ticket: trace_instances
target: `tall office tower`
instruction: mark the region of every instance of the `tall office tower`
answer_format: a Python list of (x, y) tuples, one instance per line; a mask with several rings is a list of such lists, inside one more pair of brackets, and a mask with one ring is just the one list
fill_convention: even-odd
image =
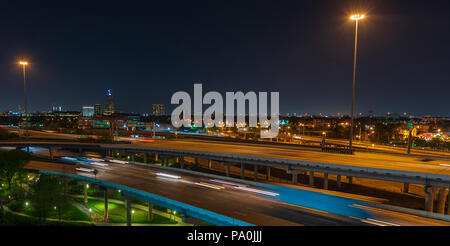
[(114, 102), (112, 93), (110, 89), (108, 89), (107, 92), (106, 96), (107, 102), (106, 108), (104, 110), (104, 115), (110, 115), (114, 114)]
[(94, 115), (94, 107), (92, 106), (83, 106), (82, 109), (82, 116), (85, 117), (93, 117)]
[(156, 116), (160, 116), (165, 115), (165, 111), (164, 104), (152, 104), (152, 115)]
[(101, 106), (98, 102), (94, 107), (95, 107), (94, 114), (96, 116), (100, 116), (101, 114)]

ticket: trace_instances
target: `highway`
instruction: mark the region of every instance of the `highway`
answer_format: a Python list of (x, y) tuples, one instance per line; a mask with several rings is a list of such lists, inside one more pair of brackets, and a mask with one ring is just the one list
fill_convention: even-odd
[[(80, 159), (74, 162), (83, 163), (84, 167), (97, 169), (98, 173), (95, 178), (137, 189), (201, 208), (256, 225), (293, 226), (305, 225), (313, 226), (386, 225), (450, 225), (448, 222), (385, 210), (368, 206), (366, 202), (322, 193), (318, 189), (307, 196), (301, 195), (305, 190), (298, 188), (299, 194), (295, 199), (310, 199), (310, 203), (324, 203), (331, 209), (338, 209), (355, 216), (347, 216), (337, 215), (326, 211), (307, 208), (284, 202), (282, 198), (290, 195), (243, 184), (236, 180), (233, 185), (229, 185), (220, 180), (208, 178), (199, 175), (187, 174), (171, 170), (163, 171), (159, 168), (149, 166), (145, 168), (126, 164), (119, 164), (94, 160), (92, 164), (84, 159)], [(76, 171), (74, 165), (70, 165), (38, 160), (33, 160), (25, 167), (28, 169), (66, 172), (93, 178), (93, 174), (89, 173)], [(164, 177), (157, 175), (157, 172), (181, 177), (179, 178)]]
[[(357, 151), (354, 155), (348, 155), (333, 153), (322, 152), (316, 149), (287, 146), (279, 146), (252, 144), (197, 140), (158, 140), (158, 141), (142, 143), (133, 143), (132, 146), (138, 146), (198, 151), (255, 156), (284, 159), (288, 159), (335, 164), (349, 165), (354, 166), (378, 168), (429, 173), (450, 175), (450, 157), (443, 157), (415, 155), (407, 155), (392, 153), (382, 153)], [(77, 135), (65, 134), (60, 134), (32, 131), (32, 137), (67, 139), (75, 139)]]

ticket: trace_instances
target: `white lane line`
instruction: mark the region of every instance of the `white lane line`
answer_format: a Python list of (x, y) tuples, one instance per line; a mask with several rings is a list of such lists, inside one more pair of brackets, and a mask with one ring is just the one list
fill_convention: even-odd
[(382, 221), (369, 218), (366, 219), (374, 222), (377, 222), (383, 224), (385, 224), (393, 226), (400, 226), (400, 225), (388, 222), (386, 222)]
[(156, 173), (157, 176), (168, 177), (168, 178), (181, 179), (181, 177), (179, 176), (173, 175), (162, 173)]
[(224, 189), (224, 187), (211, 184), (202, 182), (197, 182), (194, 184), (201, 186), (210, 188), (218, 190)]

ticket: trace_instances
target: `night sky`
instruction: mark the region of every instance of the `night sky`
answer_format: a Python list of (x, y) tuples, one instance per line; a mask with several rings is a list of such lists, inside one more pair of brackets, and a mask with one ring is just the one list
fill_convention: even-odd
[(171, 111), (170, 98), (174, 92), (182, 90), (193, 93), (193, 83), (203, 83), (204, 91), (216, 90), (224, 95), (226, 91), (280, 91), (280, 109), (282, 113), (338, 114), (350, 112), (353, 63), (354, 23), (347, 18), (354, 10), (361, 9), (368, 16), (360, 25), (359, 34), (356, 112), (366, 113), (371, 110), (380, 115), (390, 113), (450, 116), (450, 0), (419, 1), (407, 0), (349, 1), (337, 0), (283, 1), (212, 1), (186, 0), (181, 1), (111, 1), (103, 2), (63, 1), (49, 3), (18, 1), (2, 1), (0, 8), (0, 110), (17, 110), (17, 106), (23, 103), (23, 85), (21, 68), (16, 62), (23, 58), (29, 60), (28, 73), (29, 111), (49, 111), (52, 105), (60, 105), (69, 110), (81, 110), (82, 105), (106, 104), (105, 94), (108, 88), (112, 89), (117, 110), (142, 113), (151, 112), (151, 103), (165, 103)]

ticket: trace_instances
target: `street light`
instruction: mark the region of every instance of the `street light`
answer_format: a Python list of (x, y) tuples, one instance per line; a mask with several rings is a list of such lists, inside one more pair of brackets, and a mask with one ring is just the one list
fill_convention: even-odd
[(19, 61), (19, 64), (22, 65), (23, 71), (24, 90), (24, 106), (25, 120), (26, 118), (25, 123), (27, 120), (27, 102), (26, 85), (26, 67), (28, 64), (28, 62), (26, 61)]
[(28, 62), (26, 61), (19, 61), (19, 64), (22, 65), (23, 71), (24, 88), (24, 108), (25, 116), (27, 116), (27, 104), (26, 87), (26, 67), (28, 64)]
[(357, 42), (358, 26), (359, 20), (361, 20), (365, 18), (365, 14), (355, 14), (350, 17), (350, 19), (355, 21), (355, 38), (354, 59), (353, 77), (352, 96), (351, 115), (350, 134), (349, 139), (349, 143), (350, 153), (352, 153), (352, 143), (353, 137), (354, 117), (354, 111), (355, 91), (356, 72), (356, 68), (357, 48)]

